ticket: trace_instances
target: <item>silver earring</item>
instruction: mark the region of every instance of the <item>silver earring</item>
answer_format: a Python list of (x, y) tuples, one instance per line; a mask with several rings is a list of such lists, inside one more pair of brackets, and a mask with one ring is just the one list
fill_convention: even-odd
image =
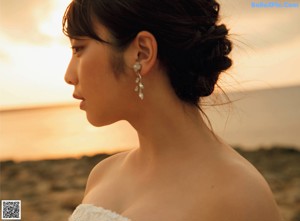
[(141, 100), (143, 100), (144, 96), (143, 92), (144, 86), (142, 82), (142, 78), (140, 72), (140, 71), (142, 67), (140, 63), (138, 62), (136, 62), (133, 67), (134, 70), (137, 76), (136, 80), (137, 86), (135, 87), (135, 91), (137, 92), (139, 97), (140, 97)]

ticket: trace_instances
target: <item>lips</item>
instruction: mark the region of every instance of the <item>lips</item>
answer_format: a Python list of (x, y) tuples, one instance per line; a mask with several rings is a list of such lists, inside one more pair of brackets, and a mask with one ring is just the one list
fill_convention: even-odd
[(84, 110), (85, 104), (85, 99), (82, 97), (74, 93), (73, 96), (75, 99), (83, 100), (80, 102), (80, 109)]
[(86, 100), (84, 98), (74, 93), (73, 96), (75, 99), (84, 100)]

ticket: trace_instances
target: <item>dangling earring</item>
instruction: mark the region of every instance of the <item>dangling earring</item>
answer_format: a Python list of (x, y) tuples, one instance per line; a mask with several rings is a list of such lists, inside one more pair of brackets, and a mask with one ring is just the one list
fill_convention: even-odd
[(144, 89), (144, 85), (142, 83), (142, 78), (140, 72), (140, 71), (142, 67), (140, 63), (138, 62), (136, 62), (133, 67), (134, 70), (137, 76), (136, 80), (137, 86), (135, 87), (135, 91), (138, 92), (138, 96), (139, 96), (142, 101), (144, 97), (143, 91), (142, 90)]

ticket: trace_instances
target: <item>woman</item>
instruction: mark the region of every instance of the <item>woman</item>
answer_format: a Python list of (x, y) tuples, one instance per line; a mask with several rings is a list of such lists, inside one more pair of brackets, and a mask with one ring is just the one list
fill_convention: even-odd
[(74, 0), (67, 9), (63, 21), (64, 33), (70, 37), (73, 53), (65, 78), (66, 82), (74, 86), (74, 98), (82, 100), (80, 108), (86, 112), (87, 118), (92, 125), (100, 127), (125, 119), (137, 130), (140, 148), (117, 154), (99, 163), (91, 172), (87, 184), (84, 199), (71, 216), (70, 221), (80, 220), (91, 221), (113, 220), (152, 221), (276, 221), (280, 220), (272, 194), (266, 182), (255, 168), (213, 133), (206, 125), (200, 113), (201, 98), (211, 94), (221, 72), (231, 67), (231, 60), (227, 56), (231, 50), (231, 42), (227, 39), (228, 31), (225, 25), (217, 25), (219, 13), (219, 4), (211, 0)]

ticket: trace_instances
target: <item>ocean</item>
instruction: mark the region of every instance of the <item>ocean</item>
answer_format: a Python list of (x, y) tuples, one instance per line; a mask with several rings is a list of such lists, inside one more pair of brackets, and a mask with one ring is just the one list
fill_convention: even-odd
[[(0, 111), (0, 160), (16, 160), (16, 161), (60, 158), (67, 157), (79, 157), (83, 155), (91, 155), (102, 152), (111, 153), (128, 149), (138, 146), (137, 134), (126, 121), (122, 121), (109, 126), (98, 128), (92, 126), (86, 121), (85, 112), (79, 110), (78, 105), (62, 105), (64, 106), (43, 107), (31, 109), (25, 109)], [(292, 147), (300, 150), (300, 86), (239, 92), (231, 93), (227, 94), (232, 103), (226, 105), (210, 106), (204, 106), (203, 109), (208, 116), (214, 131), (227, 142), (233, 146), (238, 146), (246, 150), (252, 150), (260, 148), (270, 148), (276, 146), (286, 148)], [(210, 102), (216, 98), (212, 97), (204, 102)]]

